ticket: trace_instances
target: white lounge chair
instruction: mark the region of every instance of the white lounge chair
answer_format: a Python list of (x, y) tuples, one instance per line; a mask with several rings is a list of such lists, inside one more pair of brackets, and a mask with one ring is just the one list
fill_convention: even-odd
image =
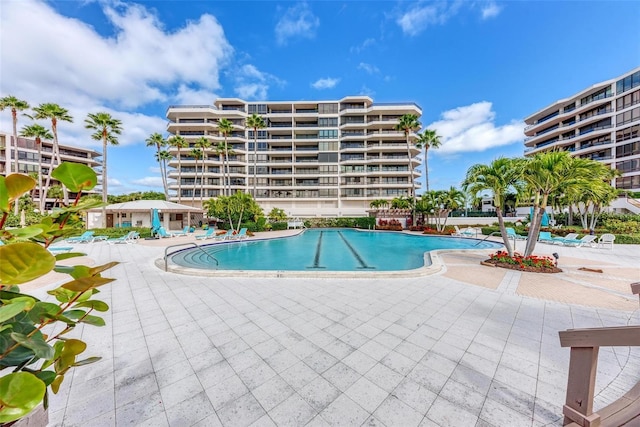
[(596, 243), (597, 236), (593, 235), (586, 235), (579, 239), (575, 239), (571, 240), (567, 239), (563, 239), (562, 244), (566, 246), (571, 246), (580, 247), (584, 246), (597, 247), (597, 241)]
[(563, 237), (555, 237), (552, 239), (555, 244), (559, 244), (560, 245), (564, 244), (565, 241), (573, 241), (578, 240), (577, 237), (578, 237), (578, 233), (570, 233)]
[(474, 228), (468, 227), (461, 231), (457, 225), (454, 226), (455, 232), (451, 235), (459, 237), (477, 237), (477, 230)]
[(605, 247), (606, 245), (610, 245), (608, 249), (613, 249), (614, 239), (615, 241), (615, 235), (608, 233), (604, 233), (598, 240), (598, 247), (606, 248)]
[(123, 243), (126, 244), (137, 243), (137, 239), (139, 238), (139, 233), (135, 231), (132, 231), (125, 235), (118, 238), (113, 238), (106, 241), (110, 244), (119, 244)]

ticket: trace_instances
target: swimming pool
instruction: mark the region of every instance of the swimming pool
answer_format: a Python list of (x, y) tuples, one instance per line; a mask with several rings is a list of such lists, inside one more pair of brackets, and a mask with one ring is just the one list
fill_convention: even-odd
[(191, 249), (183, 250), (171, 256), (171, 261), (176, 265), (192, 269), (219, 270), (305, 271), (389, 271), (410, 270), (423, 267), (430, 257), (425, 257), (425, 252), (441, 249), (494, 249), (502, 246), (493, 242), (464, 238), (416, 235), (393, 232), (364, 231), (349, 229), (309, 229), (296, 236), (256, 241), (248, 240), (226, 244), (217, 244), (204, 246), (200, 249)]

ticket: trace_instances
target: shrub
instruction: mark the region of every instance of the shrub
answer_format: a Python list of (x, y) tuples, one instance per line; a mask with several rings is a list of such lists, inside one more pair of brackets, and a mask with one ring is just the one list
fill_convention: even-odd
[(276, 231), (281, 230), (287, 230), (288, 228), (288, 223), (286, 222), (273, 222), (272, 224), (271, 222), (272, 230)]
[(525, 269), (525, 267), (529, 267), (545, 269), (555, 269), (555, 263), (553, 259), (549, 257), (532, 255), (524, 258), (520, 253), (514, 253), (514, 257), (510, 257), (507, 252), (499, 251), (489, 256), (492, 261), (514, 265), (518, 265), (521, 269)]
[[(117, 227), (112, 228), (97, 228), (92, 230), (96, 236), (106, 236), (109, 238), (115, 238), (124, 236), (131, 231), (136, 231), (140, 234), (140, 238), (146, 238), (151, 237), (151, 229), (147, 227)], [(84, 230), (78, 230), (77, 235), (81, 235)]]

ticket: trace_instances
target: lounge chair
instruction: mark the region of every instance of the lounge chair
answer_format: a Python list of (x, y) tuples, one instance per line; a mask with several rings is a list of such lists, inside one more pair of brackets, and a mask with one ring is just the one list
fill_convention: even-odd
[(551, 243), (551, 244), (555, 243), (554, 239), (551, 234), (551, 232), (545, 231), (540, 231), (539, 234), (538, 238), (538, 242), (545, 243)]
[(562, 245), (566, 241), (572, 241), (577, 239), (578, 235), (578, 233), (570, 233), (563, 237), (557, 237), (553, 238), (554, 243)]
[(215, 236), (215, 234), (214, 234), (216, 230), (213, 228), (209, 228), (205, 233), (201, 234), (197, 234), (196, 233), (195, 238), (199, 240), (204, 239), (214, 238)]
[(164, 227), (160, 227), (157, 231), (158, 235), (162, 238), (169, 238), (174, 237), (174, 234), (172, 233), (167, 232)]
[(230, 240), (242, 240), (247, 238), (248, 237), (246, 233), (247, 233), (247, 228), (243, 228), (236, 234), (231, 234), (230, 237), (227, 238)]
[(473, 228), (469, 227), (465, 228), (464, 230), (460, 230), (458, 226), (456, 224), (454, 227), (455, 231), (452, 236), (463, 237), (477, 237), (477, 230)]
[(525, 240), (528, 238), (525, 236), (523, 236), (516, 233), (514, 228), (508, 227), (506, 227), (507, 237), (516, 239), (517, 240)]
[(575, 239), (571, 240), (564, 238), (562, 244), (568, 246), (572, 246), (579, 247), (586, 246), (597, 247), (597, 241), (596, 243), (597, 236), (593, 235), (586, 235), (579, 239)]
[(189, 226), (185, 226), (183, 230), (181, 231), (176, 232), (172, 232), (173, 236), (185, 236), (188, 234), (189, 230)]
[(68, 238), (65, 240), (69, 243), (89, 243), (93, 241), (94, 240), (94, 236), (93, 236), (95, 232), (91, 230), (87, 230), (89, 231), (85, 231), (82, 235)]
[(211, 236), (213, 237), (209, 237), (217, 241), (232, 240), (234, 235), (233, 234), (234, 230), (232, 229), (231, 229), (226, 232), (227, 233)]
[(137, 243), (137, 239), (139, 238), (139, 233), (135, 231), (132, 231), (125, 235), (118, 238), (113, 238), (106, 240), (110, 244), (118, 244), (122, 243), (126, 244)]
[(606, 244), (607, 245), (610, 245), (610, 249), (613, 249), (614, 239), (615, 241), (615, 235), (608, 233), (604, 233), (598, 240), (598, 246), (604, 248)]
[(74, 249), (73, 248), (72, 246), (50, 246), (46, 249), (50, 252), (55, 255), (57, 253), (69, 252)]

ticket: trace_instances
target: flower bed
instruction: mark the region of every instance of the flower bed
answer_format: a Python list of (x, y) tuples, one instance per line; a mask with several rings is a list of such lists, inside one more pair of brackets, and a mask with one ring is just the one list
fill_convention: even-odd
[(499, 251), (491, 255), (489, 259), (483, 262), (485, 264), (490, 264), (498, 267), (511, 269), (528, 272), (547, 273), (555, 273), (562, 272), (562, 270), (556, 266), (554, 260), (549, 257), (532, 255), (524, 258), (521, 254), (515, 253), (513, 257), (510, 257), (507, 252)]

